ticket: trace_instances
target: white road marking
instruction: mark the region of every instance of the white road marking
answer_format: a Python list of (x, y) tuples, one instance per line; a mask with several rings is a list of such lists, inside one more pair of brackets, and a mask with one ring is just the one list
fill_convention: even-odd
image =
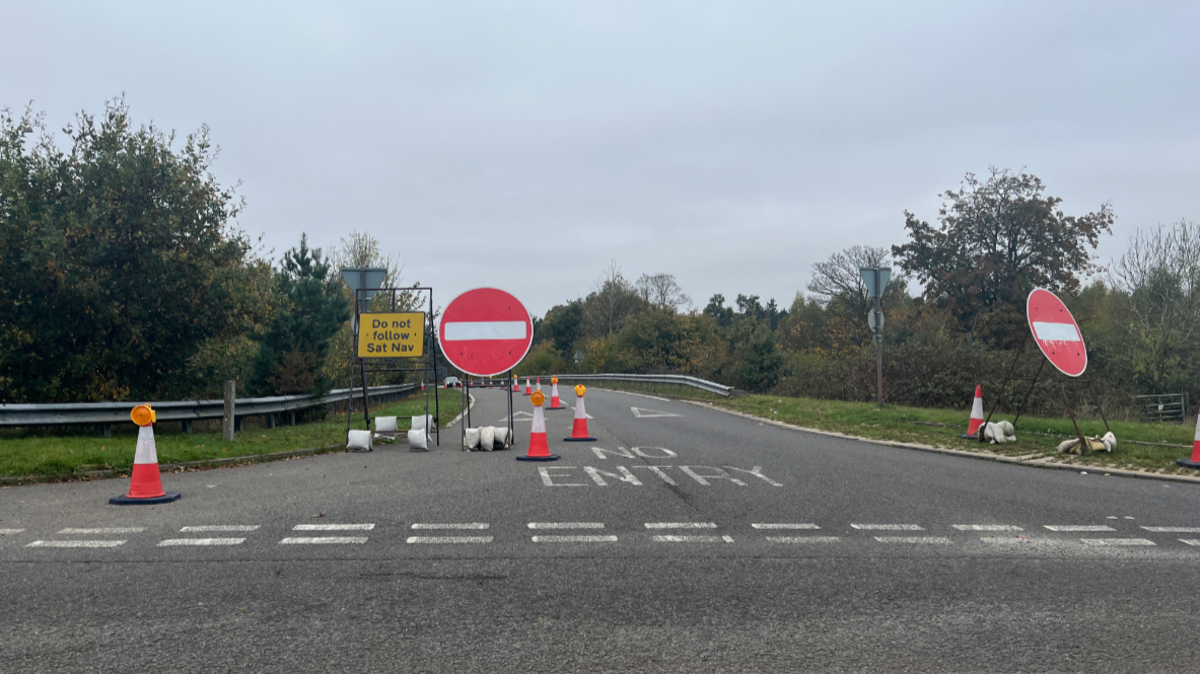
[(410, 544), (420, 543), (431, 544), (461, 544), (490, 543), (494, 537), (490, 536), (480, 536), (472, 537), (470, 536), (458, 537), (418, 536), (408, 537), (406, 542)]
[(288, 537), (280, 541), (280, 545), (295, 544), (362, 544), (367, 542), (368, 537)]
[(654, 396), (646, 394), (636, 393), (626, 391), (611, 389), (597, 389), (600, 390), (604, 390), (610, 392), (614, 392), (632, 396), (647, 398), (664, 402), (669, 402), (669, 400), (664, 398)]
[(865, 530), (885, 530), (908, 531), (915, 531), (924, 530), (921, 526), (913, 524), (852, 524), (850, 526), (856, 529)]
[(602, 529), (605, 527), (604, 523), (596, 522), (532, 522), (527, 525), (529, 529)]
[(1116, 531), (1113, 528), (1103, 525), (1042, 525), (1049, 530), (1059, 532), (1087, 532)]
[(102, 548), (115, 547), (124, 544), (126, 540), (63, 540), (45, 541), (39, 540), (28, 544), (27, 547), (78, 548), (76, 547), (95, 548)]
[(635, 418), (659, 418), (680, 417), (683, 415), (642, 408), (640, 408), (631, 406), (631, 410)]
[(882, 536), (873, 538), (877, 541), (883, 543), (920, 544), (942, 544), (944, 545), (951, 544), (951, 540), (946, 537), (914, 536)]
[(532, 542), (537, 543), (573, 543), (596, 542), (618, 542), (618, 537), (614, 535), (543, 535), (541, 536), (532, 536)]
[(371, 530), (376, 526), (372, 522), (365, 524), (299, 524), (294, 526), (292, 530), (299, 531), (352, 531)]
[(1143, 526), (1139, 528), (1152, 532), (1173, 533), (1200, 533), (1200, 527), (1165, 527)]
[(1022, 527), (1011, 525), (952, 525), (953, 528), (964, 531), (1023, 531)]
[(1108, 538), (1106, 539), (1081, 539), (1082, 542), (1089, 545), (1102, 546), (1153, 546), (1157, 544), (1147, 539), (1131, 538)]
[(820, 529), (819, 525), (808, 523), (753, 523), (751, 526), (756, 529)]
[(643, 524), (648, 529), (668, 529), (691, 528), (715, 528), (718, 526), (714, 523), (704, 522), (654, 522)]
[(26, 530), (22, 528), (20, 529), (0, 529), (0, 535), (10, 535), (20, 533)]
[(769, 536), (764, 538), (769, 542), (782, 543), (832, 543), (840, 541), (840, 538), (835, 536), (789, 536), (775, 537)]
[(56, 532), (61, 535), (107, 534), (116, 534), (137, 533), (146, 531), (146, 527), (111, 527), (107, 528), (68, 528)]
[(462, 529), (476, 530), (489, 529), (490, 525), (486, 523), (414, 523), (411, 528), (414, 529), (445, 529), (464, 530)]
[(258, 530), (261, 525), (203, 525), (201, 526), (185, 526), (181, 528), (180, 532), (246, 532)]
[(1193, 546), (1200, 546), (1200, 539), (1178, 539), (1182, 542), (1188, 545)]
[(718, 542), (733, 543), (732, 537), (727, 535), (723, 536), (696, 536), (674, 535), (657, 535), (652, 537), (655, 542), (697, 542), (714, 543)]
[(979, 539), (983, 542), (988, 543), (1014, 543), (1018, 544), (1031, 542), (1031, 539), (1012, 536), (1010, 537), (986, 537)]
[(158, 547), (179, 546), (228, 546), (241, 544), (247, 539), (243, 538), (197, 538), (195, 539), (166, 539), (158, 543)]

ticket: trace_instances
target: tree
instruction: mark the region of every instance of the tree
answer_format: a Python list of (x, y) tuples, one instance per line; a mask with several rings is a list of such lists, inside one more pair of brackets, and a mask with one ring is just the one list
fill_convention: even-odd
[(592, 337), (604, 337), (618, 332), (623, 326), (626, 320), (642, 308), (644, 303), (632, 284), (624, 278), (614, 261), (599, 281), (595, 290), (584, 299), (584, 333)]
[(63, 131), (71, 147), (61, 151), (39, 115), (0, 112), (0, 402), (42, 402), (172, 398), (194, 394), (198, 376), (190, 364), (205, 346), (236, 338), (262, 319), (268, 309), (269, 267), (255, 257), (246, 236), (230, 224), (244, 205), (231, 188), (221, 186), (210, 170), (217, 153), (204, 126), (175, 148), (176, 137), (149, 125), (135, 128), (124, 99), (109, 101), (99, 119), (83, 111)]
[(569, 362), (573, 362), (575, 349), (582, 335), (582, 329), (584, 314), (584, 305), (582, 300), (577, 299), (570, 301), (564, 305), (556, 305), (549, 310), (535, 331), (535, 336), (553, 343), (553, 348)]
[(1109, 203), (1083, 216), (1067, 216), (1058, 207), (1062, 199), (1044, 195), (1044, 184), (1034, 175), (993, 168), (984, 183), (968, 172), (959, 191), (947, 190), (939, 214), (940, 227), (934, 227), (905, 210), (909, 243), (891, 248), (903, 269), (916, 275), (925, 287), (925, 299), (951, 311), (963, 331), (1002, 347), (1010, 347), (1024, 335), (1024, 299), (1035, 286), (1073, 295), (1079, 291), (1080, 279), (1096, 269), (1089, 249), (1094, 250), (1102, 233), (1110, 232), (1114, 217)]
[(815, 263), (813, 267), (813, 274), (807, 288), (815, 301), (825, 308), (838, 297), (842, 298), (855, 304), (864, 316), (873, 306), (868, 289), (862, 278), (860, 269), (864, 267), (890, 267), (889, 254), (887, 248), (855, 245), (833, 254), (827, 261)]
[(638, 280), (635, 285), (638, 295), (649, 305), (660, 308), (666, 308), (676, 311), (691, 304), (691, 299), (677, 283), (674, 275), (660, 273), (652, 275), (643, 274)]
[(734, 313), (733, 309), (725, 306), (725, 299), (723, 295), (718, 293), (713, 295), (702, 313), (711, 316), (719, 327), (727, 328), (732, 325)]
[(268, 326), (256, 336), (261, 345), (251, 384), (252, 392), (261, 395), (280, 395), (328, 391), (331, 382), (322, 370), (330, 340), (350, 317), (350, 310), (338, 285), (327, 283), (329, 264), (323, 259), (321, 249), (308, 249), (306, 234), (302, 234), (299, 245), (285, 253), (281, 268), (275, 272), (275, 282), (281, 303), (272, 316)]

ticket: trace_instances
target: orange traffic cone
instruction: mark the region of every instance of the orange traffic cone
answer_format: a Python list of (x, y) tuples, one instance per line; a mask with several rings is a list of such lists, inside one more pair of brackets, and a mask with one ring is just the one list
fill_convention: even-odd
[(1200, 469), (1200, 415), (1198, 419), (1197, 429), (1194, 438), (1193, 449), (1191, 459), (1181, 459), (1177, 460), (1177, 464), (1183, 467), (1194, 469)]
[(968, 429), (966, 434), (959, 437), (971, 439), (978, 439), (978, 432), (980, 428), (984, 423), (983, 404), (981, 390), (981, 385), (977, 385), (971, 411)]
[(544, 396), (541, 392), (536, 392), (531, 395), (531, 401), (534, 406), (530, 443), (527, 455), (515, 457), (521, 461), (549, 461), (558, 460), (560, 456), (549, 453), (543, 408)]
[(558, 377), (552, 377), (551, 382), (552, 385), (550, 406), (546, 409), (551, 410), (558, 410), (565, 409), (565, 406), (561, 402), (558, 390)]
[(578, 442), (589, 441), (596, 442), (596, 438), (590, 437), (587, 422), (587, 416), (585, 411), (584, 398), (587, 389), (581, 384), (575, 387), (577, 398), (571, 436), (563, 440), (567, 441)]
[(529, 378), (527, 375), (526, 379), (524, 395), (531, 395), (533, 391), (532, 389), (530, 376)]
[(131, 419), (140, 427), (136, 447), (130, 487), (127, 495), (110, 498), (110, 504), (120, 505), (169, 503), (179, 499), (182, 495), (177, 492), (166, 493), (161, 484), (152, 425), (156, 419), (156, 415), (149, 405), (140, 405), (132, 409)]

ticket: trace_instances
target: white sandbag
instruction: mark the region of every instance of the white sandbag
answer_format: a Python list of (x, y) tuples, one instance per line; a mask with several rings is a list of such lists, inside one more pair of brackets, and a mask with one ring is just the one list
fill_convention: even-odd
[(494, 449), (506, 449), (509, 445), (509, 429), (506, 427), (494, 427)]
[(410, 446), (410, 451), (428, 451), (428, 439), (427, 435), (423, 429), (417, 429), (408, 431), (408, 442)]
[(495, 431), (494, 427), (488, 426), (480, 428), (480, 447), (485, 451), (493, 451), (494, 447)]
[(388, 417), (375, 417), (375, 429), (376, 433), (394, 433), (398, 431), (397, 422), (397, 417), (393, 416)]
[(347, 450), (371, 451), (371, 432), (368, 430), (348, 430)]
[(424, 429), (428, 434), (432, 426), (431, 419), (431, 415), (412, 416), (411, 425), (412, 430)]
[(1066, 440), (1060, 443), (1057, 448), (1058, 452), (1068, 453), (1073, 452), (1078, 446), (1080, 442), (1078, 438), (1071, 438), (1073, 439)]
[(465, 448), (470, 450), (478, 447), (480, 440), (480, 428), (466, 428), (464, 442)]
[(989, 440), (991, 444), (1000, 444), (1016, 441), (1015, 430), (1010, 422), (1004, 420), (997, 422), (989, 422), (983, 430), (985, 440)]

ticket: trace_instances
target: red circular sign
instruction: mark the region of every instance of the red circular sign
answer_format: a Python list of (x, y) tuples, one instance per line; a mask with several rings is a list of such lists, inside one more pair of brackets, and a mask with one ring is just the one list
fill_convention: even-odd
[(1031, 292), (1027, 301), (1027, 317), (1034, 338), (1042, 352), (1055, 367), (1068, 376), (1077, 377), (1083, 373), (1087, 365), (1087, 353), (1081, 332), (1072, 315), (1060, 299), (1048, 290), (1038, 288)]
[(520, 301), (507, 292), (492, 288), (479, 288), (462, 293), (449, 303), (440, 320), (438, 336), (442, 351), (451, 364), (465, 373), (478, 376), (491, 376), (505, 372), (516, 366), (526, 355), (532, 343), (533, 329), (530, 315)]

